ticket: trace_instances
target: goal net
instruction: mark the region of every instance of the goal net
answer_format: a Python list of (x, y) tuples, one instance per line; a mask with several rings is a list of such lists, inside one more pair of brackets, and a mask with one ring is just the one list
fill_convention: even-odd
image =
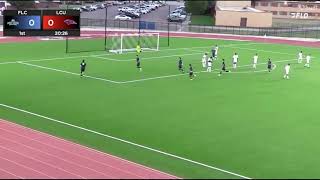
[(121, 53), (131, 51), (136, 51), (136, 48), (138, 44), (139, 44), (142, 50), (151, 50), (158, 51), (159, 49), (159, 33), (143, 33), (137, 34), (139, 33), (135, 33), (133, 34), (116, 34), (111, 36), (111, 41), (110, 48), (109, 52), (117, 53)]

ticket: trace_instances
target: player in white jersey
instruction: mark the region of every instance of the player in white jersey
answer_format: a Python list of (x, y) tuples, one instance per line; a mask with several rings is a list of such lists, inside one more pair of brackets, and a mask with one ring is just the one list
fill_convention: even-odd
[(207, 72), (211, 72), (212, 70), (212, 63), (213, 59), (211, 56), (208, 60), (207, 65)]
[(284, 71), (285, 69), (284, 79), (289, 79), (290, 65), (291, 64), (287, 64), (286, 66), (285, 64), (285, 68)]
[(207, 60), (208, 56), (207, 58), (207, 53), (205, 53), (202, 58), (202, 64), (203, 68), (206, 68), (207, 66)]
[(303, 51), (299, 52), (298, 57), (298, 63), (302, 63), (303, 57), (303, 53), (301, 52)]
[(253, 67), (255, 70), (258, 62), (258, 54), (255, 54), (253, 58)]
[(214, 58), (216, 58), (217, 60), (218, 56), (218, 50), (219, 48), (217, 44), (215, 47), (215, 54)]
[(306, 64), (303, 66), (306, 67), (310, 68), (311, 55), (310, 54), (306, 56)]
[(233, 56), (233, 68), (236, 69), (237, 67), (238, 59), (239, 57), (237, 53), (236, 52)]

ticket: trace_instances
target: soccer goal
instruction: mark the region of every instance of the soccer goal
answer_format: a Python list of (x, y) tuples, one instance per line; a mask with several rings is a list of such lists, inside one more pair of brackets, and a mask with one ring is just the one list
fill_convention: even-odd
[(116, 34), (111, 36), (111, 41), (110, 48), (109, 52), (118, 53), (128, 52), (131, 51), (135, 51), (138, 44), (139, 44), (143, 52), (145, 50), (149, 50), (158, 51), (159, 49), (159, 37), (160, 39), (159, 33), (143, 33), (137, 34), (139, 33), (134, 33), (132, 34)]

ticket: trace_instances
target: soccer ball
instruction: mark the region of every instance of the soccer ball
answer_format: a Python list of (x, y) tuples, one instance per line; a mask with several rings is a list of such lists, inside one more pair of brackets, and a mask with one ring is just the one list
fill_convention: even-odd
[(218, 74), (218, 76), (221, 76), (221, 74)]

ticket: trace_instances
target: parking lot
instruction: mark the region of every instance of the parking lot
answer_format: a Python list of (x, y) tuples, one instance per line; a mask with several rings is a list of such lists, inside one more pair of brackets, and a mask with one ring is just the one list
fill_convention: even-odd
[[(172, 11), (177, 7), (183, 5), (183, 3), (175, 2), (169, 2), (164, 6), (160, 7), (157, 9), (146, 14), (141, 15), (141, 21), (160, 22), (168, 22), (167, 19), (169, 12), (169, 7), (171, 12)], [(98, 9), (98, 10), (87, 12), (82, 12), (81, 14), (81, 18), (96, 19), (105, 19), (105, 15), (106, 9)], [(121, 7), (131, 5), (135, 3), (130, 3), (125, 5), (109, 6), (107, 10), (107, 15), (108, 19), (114, 19), (116, 15), (120, 14), (119, 13), (118, 8)], [(137, 19), (132, 19), (135, 20), (139, 20)]]

